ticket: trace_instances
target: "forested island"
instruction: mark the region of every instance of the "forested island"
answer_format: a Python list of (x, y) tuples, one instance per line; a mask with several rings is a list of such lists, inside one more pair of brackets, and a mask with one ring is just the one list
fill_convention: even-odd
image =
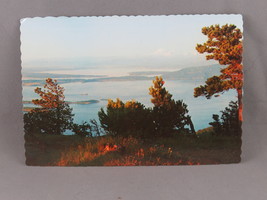
[[(86, 101), (66, 101), (67, 104), (87, 104), (98, 103), (101, 101), (99, 100), (88, 100)], [(26, 104), (35, 104), (31, 101), (24, 101), (21, 103)]]

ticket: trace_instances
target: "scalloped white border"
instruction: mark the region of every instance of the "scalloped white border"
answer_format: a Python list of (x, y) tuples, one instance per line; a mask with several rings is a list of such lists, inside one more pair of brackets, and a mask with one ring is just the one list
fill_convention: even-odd
[(160, 15), (103, 15), (95, 16), (97, 15), (87, 16), (40, 16), (28, 17), (22, 18), (20, 19), (20, 23), (24, 23), (23, 22), (28, 19), (41, 18), (90, 18), (88, 17), (97, 18), (102, 18), (119, 17), (158, 17), (167, 16), (165, 17), (174, 16), (200, 16), (207, 15), (211, 16), (216, 15), (225, 15), (229, 16), (233, 15), (237, 16), (237, 15), (241, 16), (243, 22), (243, 15), (238, 13), (234, 14), (234, 13), (231, 14), (178, 14), (162, 15), (158, 14)]

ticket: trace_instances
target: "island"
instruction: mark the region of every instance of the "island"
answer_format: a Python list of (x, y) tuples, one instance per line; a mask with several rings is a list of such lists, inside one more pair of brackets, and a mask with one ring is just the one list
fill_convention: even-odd
[[(87, 100), (85, 101), (66, 101), (67, 104), (77, 104), (84, 105), (82, 104), (86, 105), (95, 103), (99, 103), (101, 101), (99, 100)], [(23, 112), (29, 112), (33, 109), (35, 108), (33, 107), (23, 107)], [(33, 104), (32, 101), (23, 101), (23, 104)]]

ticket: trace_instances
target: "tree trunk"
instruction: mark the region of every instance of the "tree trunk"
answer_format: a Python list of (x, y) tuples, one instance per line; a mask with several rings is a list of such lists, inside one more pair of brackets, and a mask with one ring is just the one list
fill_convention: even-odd
[(240, 123), (242, 123), (243, 119), (243, 110), (242, 95), (242, 89), (237, 89), (238, 97), (238, 118)]
[(189, 117), (188, 120), (189, 124), (192, 134), (196, 135), (194, 134), (196, 134), (193, 123), (192, 122), (191, 117)]

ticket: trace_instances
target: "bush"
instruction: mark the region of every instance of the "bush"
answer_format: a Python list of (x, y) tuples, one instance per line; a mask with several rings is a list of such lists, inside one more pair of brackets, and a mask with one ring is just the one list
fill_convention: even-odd
[(72, 130), (76, 136), (77, 135), (84, 137), (92, 137), (93, 133), (92, 135), (92, 127), (86, 122), (81, 123), (83, 124), (79, 124), (73, 123), (72, 128)]
[(148, 120), (151, 118), (151, 112), (148, 108), (147, 110), (144, 105), (140, 103), (133, 100), (128, 102), (124, 103), (119, 99), (115, 100), (117, 101), (109, 100), (107, 106), (106, 113), (102, 107), (98, 114), (100, 122), (102, 127), (106, 132), (107, 134), (115, 136), (126, 136), (131, 135), (144, 137), (151, 132), (152, 128), (152, 120)]
[[(189, 133), (195, 133), (193, 124), (191, 118), (188, 114), (187, 105), (181, 100), (176, 101), (172, 99), (172, 95), (163, 87), (164, 83), (165, 83), (161, 77), (157, 77), (153, 82), (153, 86), (149, 90), (152, 97), (151, 101), (155, 106), (152, 108), (145, 108), (145, 106), (139, 102), (134, 101), (134, 100), (123, 103), (119, 98), (115, 101), (111, 100), (108, 100), (106, 111), (102, 108), (98, 114), (99, 118), (102, 127), (109, 135), (120, 136), (127, 136), (131, 135), (145, 138), (152, 137), (172, 136), (173, 134), (178, 132)], [(189, 126), (191, 130), (184, 127)]]

